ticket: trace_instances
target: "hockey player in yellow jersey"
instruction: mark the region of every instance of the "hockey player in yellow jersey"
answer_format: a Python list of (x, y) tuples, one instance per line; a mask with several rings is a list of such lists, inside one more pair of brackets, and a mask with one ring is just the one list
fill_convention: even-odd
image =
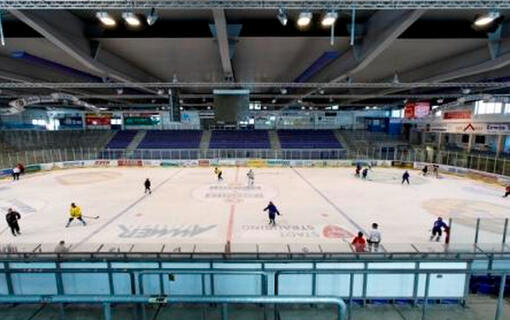
[(71, 222), (75, 219), (79, 220), (84, 224), (82, 225), (86, 226), (86, 222), (83, 220), (81, 208), (74, 203), (71, 203), (71, 205), (69, 211), (70, 217), (67, 224), (66, 223), (66, 228), (70, 226)]
[(222, 170), (217, 167), (215, 167), (214, 172), (217, 176), (218, 182), (222, 181), (223, 179), (222, 174)]

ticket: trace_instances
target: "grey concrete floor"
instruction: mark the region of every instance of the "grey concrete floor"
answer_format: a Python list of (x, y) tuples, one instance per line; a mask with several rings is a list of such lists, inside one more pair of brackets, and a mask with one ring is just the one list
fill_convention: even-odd
[[(425, 320), (495, 320), (496, 302), (495, 297), (471, 295), (467, 307), (456, 305), (427, 305)], [(166, 306), (159, 308), (153, 305), (145, 307), (145, 320), (221, 320), (221, 306), (199, 305), (180, 305)], [(364, 307), (356, 305), (352, 308), (351, 320), (422, 320), (422, 310), (420, 306), (384, 304), (380, 305), (373, 305), (369, 304)], [(60, 307), (53, 305), (44, 306), (38, 305), (0, 305), (0, 320), (60, 320)], [(336, 319), (335, 309), (329, 306), (279, 306), (280, 320), (331, 320)], [(253, 305), (236, 305), (228, 307), (228, 320), (275, 320), (275, 312), (271, 306), (264, 307)], [(65, 319), (72, 320), (99, 320), (104, 319), (101, 306), (81, 305), (67, 305), (64, 309)], [(143, 318), (134, 306), (124, 305), (113, 306), (113, 320), (142, 320)], [(501, 319), (510, 319), (510, 300), (505, 300)]]

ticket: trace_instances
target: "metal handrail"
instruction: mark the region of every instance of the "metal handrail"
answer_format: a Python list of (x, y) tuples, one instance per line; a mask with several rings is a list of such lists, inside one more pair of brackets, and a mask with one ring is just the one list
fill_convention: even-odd
[(202, 304), (207, 304), (216, 303), (225, 305), (222, 311), (222, 320), (228, 319), (228, 315), (226, 311), (226, 305), (231, 304), (333, 304), (337, 306), (337, 320), (344, 320), (346, 317), (346, 312), (347, 308), (345, 302), (341, 298), (334, 296), (309, 297), (303, 296), (236, 296), (232, 295), (224, 296), (168, 296), (132, 295), (104, 296), (92, 295), (27, 295), (23, 296), (0, 296), (0, 303), (39, 304), (43, 304), (98, 303), (103, 304), (104, 310), (105, 320), (111, 320), (111, 304), (137, 303), (138, 304), (175, 304), (179, 303)]

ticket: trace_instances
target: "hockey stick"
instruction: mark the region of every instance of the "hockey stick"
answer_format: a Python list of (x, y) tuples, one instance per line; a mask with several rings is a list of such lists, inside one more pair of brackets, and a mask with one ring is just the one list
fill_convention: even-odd
[(98, 219), (101, 217), (99, 216), (87, 216), (83, 215), (84, 218), (93, 219)]

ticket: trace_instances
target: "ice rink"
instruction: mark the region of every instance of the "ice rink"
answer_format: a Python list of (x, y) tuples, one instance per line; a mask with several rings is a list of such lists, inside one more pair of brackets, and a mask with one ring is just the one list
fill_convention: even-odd
[[(0, 242), (17, 244), (38, 243), (56, 243), (62, 239), (76, 247), (97, 244), (169, 244), (186, 246), (230, 243), (234, 245), (250, 244), (291, 246), (301, 244), (329, 246), (350, 241), (357, 230), (368, 231), (372, 222), (379, 223), (383, 242), (388, 248), (411, 243), (428, 243), (431, 226), (436, 217), (453, 218), (452, 242), (469, 242), (473, 239), (477, 216), (481, 218), (479, 239), (481, 243), (501, 241), (504, 218), (510, 217), (510, 198), (502, 199), (503, 187), (449, 175), (421, 177), (418, 171), (411, 171), (411, 185), (402, 185), (400, 181), (403, 169), (377, 167), (370, 172), (368, 182), (353, 176), (354, 168), (255, 168), (255, 186), (248, 187), (247, 168), (222, 168), (224, 181), (218, 183), (211, 167), (203, 168), (86, 168), (61, 170), (24, 176), (18, 183), (7, 180), (0, 181), (0, 208), (3, 213), (11, 206), (21, 213), (21, 236), (13, 238), (5, 223), (0, 230)], [(99, 219), (86, 219), (88, 224), (85, 228), (78, 220), (65, 229), (70, 202), (76, 202), (87, 216), (99, 216)], [(270, 200), (276, 204), (282, 215), (276, 218), (276, 227), (269, 226), (267, 213), (262, 211)], [(151, 178), (153, 191), (152, 195), (144, 195), (144, 178)]]

